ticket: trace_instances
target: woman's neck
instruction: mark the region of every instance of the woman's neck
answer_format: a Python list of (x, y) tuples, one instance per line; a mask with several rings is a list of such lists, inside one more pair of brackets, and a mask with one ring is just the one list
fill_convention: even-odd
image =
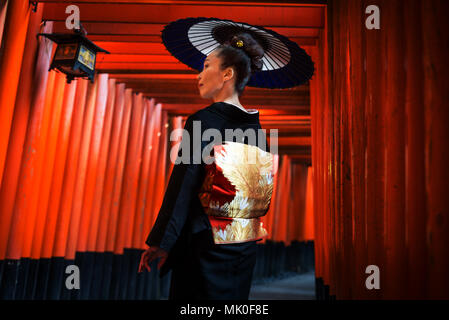
[(242, 110), (248, 113), (251, 113), (242, 106), (239, 100), (239, 96), (238, 95), (235, 91), (231, 94), (229, 91), (229, 87), (223, 90), (216, 96), (213, 99), (214, 102), (223, 102), (231, 104), (236, 106)]
[(244, 107), (240, 106), (237, 105), (228, 101), (223, 101), (223, 102), (234, 105), (235, 106), (245, 112), (251, 114), (259, 112), (255, 109), (245, 109)]
[(242, 108), (243, 108), (239, 100), (238, 94), (235, 92), (229, 92), (229, 88), (223, 88), (213, 99), (214, 102), (226, 102), (231, 104), (236, 105)]
[(223, 102), (235, 105), (241, 108), (241, 109), (245, 109), (244, 108), (240, 103), (238, 100), (237, 98), (237, 100), (229, 99), (225, 99)]

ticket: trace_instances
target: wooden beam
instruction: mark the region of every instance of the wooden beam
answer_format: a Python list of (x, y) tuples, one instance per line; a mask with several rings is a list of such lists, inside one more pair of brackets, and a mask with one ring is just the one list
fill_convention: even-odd
[(307, 27), (322, 28), (324, 24), (324, 6), (300, 6), (288, 7), (276, 5), (268, 7), (264, 4), (254, 5), (244, 5), (240, 3), (235, 3), (231, 6), (221, 3), (208, 5), (202, 2), (199, 4), (175, 4), (143, 3), (139, 4), (133, 3), (116, 3), (104, 2), (86, 3), (71, 1), (64, 3), (56, 3), (50, 2), (45, 5), (43, 20), (64, 21), (68, 16), (65, 12), (68, 3), (73, 4), (77, 4), (80, 10), (82, 22), (123, 22), (144, 23), (150, 21), (153, 23), (165, 24), (178, 19), (188, 17), (199, 17), (203, 16), (216, 17), (222, 19), (229, 19), (238, 22), (243, 22), (255, 25), (260, 25), (267, 21), (273, 26), (278, 27)]
[(203, 0), (36, 0), (36, 2), (49, 3), (55, 3), (60, 2), (73, 4), (88, 3), (114, 3), (137, 4), (174, 4), (185, 5), (200, 4), (209, 6), (212, 5), (241, 6), (241, 5), (248, 6), (270, 6), (293, 7), (322, 7), (327, 4), (327, 0), (284, 0), (276, 2), (277, 1), (263, 0), (248, 0), (244, 1), (232, 0), (217, 0), (213, 1), (207, 0), (201, 1)]
[[(103, 22), (83, 22), (83, 26), (88, 33), (89, 38), (94, 35), (127, 35), (156, 36), (160, 36), (165, 24), (149, 22), (138, 23), (122, 22), (109, 23)], [(262, 26), (283, 35), (287, 37), (318, 38), (321, 27), (292, 27), (274, 26), (267, 24), (263, 24)], [(67, 32), (65, 21), (56, 21), (54, 24), (54, 32)]]

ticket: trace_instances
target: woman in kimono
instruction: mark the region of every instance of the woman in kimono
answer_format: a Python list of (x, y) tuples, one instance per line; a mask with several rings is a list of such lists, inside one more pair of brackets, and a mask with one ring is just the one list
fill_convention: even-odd
[[(254, 267), (256, 262), (256, 242), (267, 235), (259, 218), (268, 212), (272, 191), (273, 157), (267, 150), (267, 141), (264, 133), (260, 131), (259, 112), (255, 110), (246, 110), (238, 101), (252, 73), (262, 68), (263, 49), (250, 34), (242, 33), (232, 37), (230, 41), (219, 46), (206, 57), (201, 74), (197, 76), (199, 91), (202, 98), (214, 100), (212, 104), (188, 117), (184, 129), (189, 137), (183, 135), (178, 156), (190, 148), (189, 162), (174, 165), (158, 216), (146, 242), (149, 247), (141, 256), (139, 273), (145, 268), (150, 271), (149, 263), (155, 259), (160, 258), (158, 265), (161, 277), (172, 270), (169, 299), (234, 299), (248, 299)], [(201, 155), (210, 141), (201, 141), (201, 149), (198, 142), (193, 142), (195, 122), (201, 125), (201, 137), (206, 129), (217, 129), (225, 141), (209, 144), (216, 161), (207, 165)], [(226, 129), (241, 130), (246, 133), (253, 131), (256, 140), (250, 139), (251, 133), (238, 141), (226, 138)], [(256, 147), (260, 163), (252, 166), (242, 163), (244, 154)], [(202, 161), (194, 161), (195, 155)]]

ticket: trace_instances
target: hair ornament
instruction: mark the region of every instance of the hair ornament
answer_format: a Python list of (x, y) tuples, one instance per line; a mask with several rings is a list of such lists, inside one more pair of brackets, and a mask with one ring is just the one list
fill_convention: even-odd
[(242, 40), (238, 40), (236, 43), (236, 46), (240, 48), (241, 46), (242, 48), (244, 44)]

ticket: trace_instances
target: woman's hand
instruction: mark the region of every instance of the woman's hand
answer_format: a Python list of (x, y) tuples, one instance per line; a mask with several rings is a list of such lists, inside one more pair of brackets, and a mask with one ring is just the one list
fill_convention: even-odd
[(142, 253), (138, 271), (139, 273), (143, 271), (145, 267), (148, 271), (152, 271), (149, 265), (154, 259), (161, 258), (158, 264), (158, 268), (159, 270), (164, 263), (168, 255), (168, 253), (164, 250), (160, 248), (155, 246), (151, 246)]

